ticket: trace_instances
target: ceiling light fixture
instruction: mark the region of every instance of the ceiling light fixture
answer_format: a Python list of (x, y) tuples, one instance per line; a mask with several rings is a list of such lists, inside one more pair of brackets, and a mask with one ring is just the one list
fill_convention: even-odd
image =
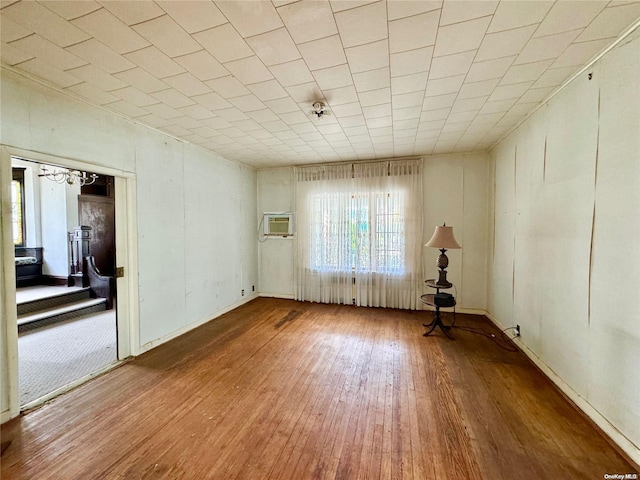
[(63, 169), (56, 168), (50, 172), (45, 166), (41, 166), (41, 173), (37, 176), (44, 177), (57, 183), (62, 184), (66, 183), (69, 185), (78, 184), (81, 186), (90, 185), (94, 183), (99, 176), (96, 174), (87, 174), (87, 172), (77, 170)]
[(321, 102), (317, 101), (312, 104), (313, 109), (310, 113), (310, 114), (315, 115), (320, 119), (325, 115), (330, 115), (330, 111), (325, 108), (325, 104)]

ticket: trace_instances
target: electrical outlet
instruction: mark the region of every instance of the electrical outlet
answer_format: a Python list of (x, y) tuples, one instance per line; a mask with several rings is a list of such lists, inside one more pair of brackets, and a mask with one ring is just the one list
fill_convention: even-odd
[(515, 329), (516, 333), (516, 337), (519, 337), (520, 335), (520, 325), (516, 325)]
[(243, 288), (241, 291), (241, 296), (244, 296), (245, 295), (245, 291)]

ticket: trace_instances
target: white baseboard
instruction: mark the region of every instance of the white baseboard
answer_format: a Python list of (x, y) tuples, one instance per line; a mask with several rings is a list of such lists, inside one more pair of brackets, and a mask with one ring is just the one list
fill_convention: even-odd
[(286, 294), (270, 293), (266, 293), (263, 292), (259, 293), (260, 298), (261, 297), (272, 298), (289, 299), (293, 299), (295, 298), (293, 294)]
[[(0, 413), (0, 424), (3, 424), (10, 420), (12, 418), (10, 410), (6, 410)], [(16, 416), (18, 415), (17, 413)]]
[(219, 317), (224, 314), (241, 306), (258, 297), (257, 293), (253, 293), (242, 300), (238, 302), (228, 306), (221, 310), (209, 316), (203, 318), (199, 320), (174, 331), (167, 335), (140, 346), (138, 354), (139, 355), (169, 341), (174, 339), (202, 325)]
[[(567, 383), (547, 365), (533, 352), (527, 346), (519, 337), (512, 339), (520, 349), (565, 395), (591, 420), (598, 426), (609, 439), (617, 445), (636, 465), (640, 465), (640, 448), (636, 445), (614, 426), (583, 397), (579, 394)], [(494, 316), (487, 312), (483, 313), (501, 330), (507, 328), (500, 323)]]

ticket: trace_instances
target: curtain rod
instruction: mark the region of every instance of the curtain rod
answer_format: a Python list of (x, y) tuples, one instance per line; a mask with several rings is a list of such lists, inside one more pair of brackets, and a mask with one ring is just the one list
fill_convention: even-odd
[(393, 158), (373, 160), (351, 161), (334, 162), (330, 162), (314, 164), (307, 164), (303, 165), (293, 166), (294, 169), (299, 168), (313, 167), (326, 166), (345, 165), (352, 164), (381, 163), (410, 160), (422, 160), (425, 158), (422, 156), (415, 157), (407, 157)]

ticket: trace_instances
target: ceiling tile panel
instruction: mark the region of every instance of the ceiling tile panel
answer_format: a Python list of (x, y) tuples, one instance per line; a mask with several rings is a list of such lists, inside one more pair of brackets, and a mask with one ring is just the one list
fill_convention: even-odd
[(513, 55), (519, 54), (534, 33), (537, 26), (533, 25), (497, 33), (488, 34), (484, 37), (477, 54), (475, 60), (480, 61), (500, 58)]
[(587, 2), (583, 1), (561, 1), (555, 3), (535, 32), (534, 37), (539, 37), (561, 33), (583, 28), (590, 24), (593, 20), (606, 6), (609, 1), (601, 1), (591, 0)]
[[(137, 24), (162, 16), (166, 13), (153, 2), (147, 1), (133, 1), (111, 0), (107, 0), (98, 2), (113, 14), (119, 18), (129, 26)], [(85, 3), (83, 2), (74, 2), (77, 3)]]
[(253, 94), (246, 95), (232, 98), (228, 99), (230, 103), (243, 112), (247, 112), (264, 109), (265, 105)]
[(151, 42), (158, 48), (170, 57), (174, 57), (195, 52), (200, 50), (201, 46), (174, 21), (169, 15), (156, 18), (134, 26), (134, 30)]
[(394, 111), (397, 109), (413, 107), (420, 108), (422, 104), (424, 96), (424, 92), (420, 91), (421, 92), (415, 92), (403, 94), (396, 95), (392, 95), (392, 104)]
[(226, 63), (224, 65), (239, 81), (245, 84), (251, 84), (271, 80), (273, 76), (264, 64), (260, 60), (257, 56), (252, 56), (247, 58)]
[(397, 76), (408, 75), (423, 72), (428, 72), (432, 59), (433, 47), (426, 47), (405, 52), (397, 53), (391, 55), (391, 76)]
[(468, 21), (474, 19), (493, 15), (499, 2), (486, 0), (485, 1), (469, 0), (458, 0), (456, 1), (447, 1), (443, 3), (440, 21), (440, 26), (444, 26)]
[(205, 50), (201, 50), (187, 55), (176, 57), (173, 60), (202, 81), (210, 80), (229, 75), (229, 71)]
[[(258, 98), (263, 101), (268, 100), (272, 100), (286, 97), (288, 94), (276, 80), (270, 80), (249, 85), (248, 84), (248, 89)], [(295, 102), (297, 100), (291, 95)]]
[(9, 44), (2, 42), (0, 45), (0, 59), (2, 63), (12, 66), (26, 61), (34, 58), (34, 56), (16, 48)]
[(615, 38), (635, 21), (640, 17), (640, 3), (636, 2), (632, 4), (615, 6), (615, 2), (603, 11), (581, 34), (577, 39), (578, 42), (609, 38)]
[(154, 98), (132, 86), (129, 86), (124, 88), (112, 91), (111, 93), (119, 98), (128, 102), (129, 103), (138, 107), (142, 107), (160, 103), (158, 102), (160, 101)]
[(71, 86), (65, 89), (74, 93), (97, 104), (102, 105), (115, 102), (119, 100), (116, 96), (106, 92), (88, 83), (84, 82), (79, 84)]
[[(318, 85), (314, 82), (311, 82), (303, 84), (289, 87), (286, 87), (285, 97), (287, 93), (295, 102), (303, 102), (309, 105), (313, 103), (314, 101), (323, 99), (323, 95)], [(274, 94), (273, 98), (260, 98), (263, 100), (269, 100), (282, 97), (282, 95), (275, 96)], [(279, 83), (274, 81), (276, 83), (277, 83), (279, 87)]]
[(192, 96), (206, 94), (212, 90), (190, 73), (184, 73), (174, 76), (165, 78), (164, 81), (177, 90), (187, 96)]
[[(184, 72), (186, 68), (183, 68), (155, 47), (152, 46), (124, 55), (124, 57), (153, 75), (159, 78), (164, 78), (170, 76), (174, 76)], [(182, 59), (187, 57), (178, 57)]]
[(322, 90), (349, 86), (349, 85), (353, 84), (353, 79), (347, 65), (342, 65), (334, 67), (314, 71), (313, 74), (318, 84)]
[(154, 93), (150, 93), (150, 96), (161, 102), (166, 104), (173, 108), (177, 109), (183, 107), (184, 107), (196, 104), (194, 101), (174, 89), (170, 88), (169, 89), (158, 91)]
[[(133, 118), (146, 116), (149, 112), (143, 108), (135, 106), (123, 100), (116, 102), (105, 105), (105, 107), (128, 117), (133, 117)], [(171, 122), (166, 122), (166, 118), (162, 117), (164, 121), (163, 125), (167, 125)], [(161, 125), (152, 125), (157, 127)], [(155, 114), (154, 117), (158, 117)]]
[(114, 74), (114, 76), (120, 80), (137, 88), (146, 93), (156, 92), (162, 90), (168, 89), (170, 87), (165, 83), (158, 79), (141, 68), (137, 67), (137, 68)]
[(40, 35), (50, 41), (61, 47), (66, 47), (81, 42), (90, 38), (89, 35), (40, 4), (34, 1), (26, 1), (13, 4), (2, 9), (2, 16), (8, 18), (18, 24)]
[(473, 82), (491, 79), (500, 78), (504, 76), (516, 57), (517, 56), (511, 56), (490, 60), (478, 62), (474, 62), (471, 66), (467, 75), (466, 82)]
[(72, 23), (98, 40), (117, 53), (123, 54), (149, 46), (149, 42), (139, 35), (120, 20), (108, 11), (103, 8), (94, 12), (72, 21)]
[(388, 19), (390, 21), (413, 16), (427, 12), (440, 9), (443, 5), (442, 0), (428, 1), (424, 0), (420, 1), (393, 0), (387, 2)]
[(275, 8), (271, 2), (264, 1), (258, 2), (245, 2), (217, 1), (216, 4), (221, 11), (243, 37), (249, 37), (277, 29), (283, 26), (282, 21)]
[(333, 36), (297, 45), (310, 71), (341, 65), (347, 63), (344, 50), (339, 35)]
[(298, 105), (290, 98), (284, 98), (264, 102), (271, 110), (273, 113), (280, 114), (298, 111), (299, 109)]
[(157, 1), (156, 3), (168, 14), (187, 32), (191, 34), (219, 26), (227, 22), (227, 19), (213, 2), (205, 1), (179, 1), (172, 0), (168, 1)]
[(500, 82), (501, 85), (505, 85), (524, 82), (533, 81), (540, 77), (540, 76), (553, 62), (553, 60), (542, 60), (542, 61), (519, 65), (514, 65), (510, 67)]
[(68, 73), (106, 92), (117, 89), (126, 87), (127, 83), (91, 64), (89, 64), (73, 69), (67, 70)]
[[(285, 25), (290, 34), (296, 43), (301, 43), (319, 39), (324, 37), (333, 35), (338, 33), (337, 27), (328, 1), (303, 2), (299, 2), (280, 7), (277, 10)], [(320, 24), (323, 28), (317, 28)]]
[(215, 110), (233, 107), (230, 103), (218, 94), (213, 92), (195, 96), (191, 98), (198, 103), (206, 108), (211, 110)]
[(459, 91), (462, 84), (465, 78), (464, 74), (455, 76), (432, 80), (428, 80), (425, 96), (429, 96), (442, 95)]
[(4, 42), (11, 42), (19, 39), (33, 34), (33, 31), (13, 21), (7, 17), (3, 16), (0, 19), (0, 39)]
[(389, 104), (385, 104), (367, 107), (363, 107), (363, 111), (368, 124), (370, 119), (382, 117), (391, 117), (392, 113), (391, 103), (387, 103)]
[(457, 99), (465, 99), (478, 97), (482, 96), (486, 96), (490, 95), (498, 84), (501, 79), (492, 79), (479, 82), (472, 82), (463, 84), (461, 88), (459, 89)]
[(449, 107), (451, 107), (454, 103), (456, 101), (457, 93), (451, 94), (444, 94), (442, 95), (425, 97), (423, 104), (423, 110), (431, 110)]
[(353, 81), (357, 91), (360, 92), (365, 92), (371, 90), (375, 90), (388, 87), (390, 86), (390, 71), (388, 67), (383, 68), (370, 71), (353, 74)]
[(394, 95), (419, 91), (425, 92), (428, 76), (427, 72), (414, 74), (391, 78), (391, 90)]
[(181, 111), (187, 116), (196, 120), (201, 120), (214, 117), (215, 116), (210, 109), (206, 108), (199, 104), (194, 104), (196, 105), (192, 105), (180, 108), (178, 109)]
[(387, 87), (380, 89), (372, 90), (358, 93), (359, 98), (361, 106), (365, 107), (368, 106), (373, 106), (392, 102), (391, 101), (391, 88)]
[(594, 40), (580, 43), (574, 43), (567, 48), (551, 65), (552, 68), (556, 68), (573, 66), (578, 67), (585, 64), (597, 54), (605, 49), (611, 42), (608, 40)]
[(477, 19), (468, 21), (439, 28), (435, 47), (434, 56), (448, 55), (471, 50), (475, 50), (480, 46), (490, 21), (492, 17), (484, 17)]
[(71, 20), (88, 14), (103, 7), (97, 3), (90, 0), (79, 1), (75, 0), (48, 0), (42, 1), (42, 0), (38, 2), (66, 20)]
[(533, 85), (532, 88), (553, 87), (561, 85), (571, 74), (575, 72), (575, 68), (571, 67), (563, 67), (565, 68), (550, 69), (543, 73)]
[(308, 68), (304, 60), (300, 59), (295, 61), (269, 67), (270, 71), (280, 84), (285, 87), (304, 84), (314, 81), (314, 78)]
[(457, 100), (453, 105), (451, 112), (452, 114), (457, 113), (471, 111), (476, 111), (480, 109), (484, 104), (488, 98), (488, 96), (484, 96), (480, 97), (476, 97), (474, 98)]
[(242, 37), (238, 33), (230, 23), (229, 23), (194, 34), (193, 38), (198, 42), (217, 60), (222, 63), (239, 59), (251, 56), (253, 52)]
[(157, 104), (144, 107), (145, 110), (156, 115), (169, 120), (175, 118), (182, 117), (182, 112), (167, 105), (162, 103), (157, 103)]
[(64, 49), (36, 34), (11, 42), (12, 46), (22, 51), (32, 57), (36, 57), (43, 61), (47, 62), (61, 70), (66, 70), (88, 64), (87, 61), (76, 56)]
[(536, 25), (543, 21), (544, 18), (553, 5), (553, 1), (536, 0), (536, 1), (527, 0), (525, 1), (501, 1), (498, 6), (488, 29), (488, 33), (510, 30), (530, 25)]
[(250, 117), (256, 121), (262, 124), (265, 122), (274, 121), (278, 120), (279, 117), (272, 111), (269, 109), (263, 109), (265, 110), (255, 111), (250, 113)]
[(385, 2), (377, 2), (375, 3), (343, 11), (335, 14), (335, 18), (342, 41), (345, 47), (351, 47), (366, 44), (388, 38), (387, 15), (386, 6)]
[(572, 31), (543, 37), (532, 38), (526, 45), (513, 64), (520, 64), (531, 63), (547, 59), (555, 59), (566, 49), (575, 38), (579, 35), (580, 31)]
[(104, 70), (109, 73), (115, 73), (130, 69), (135, 67), (135, 65), (120, 55), (114, 52), (95, 39), (91, 39), (81, 43), (66, 48), (71, 53)]
[(432, 80), (464, 74), (468, 72), (473, 61), (476, 51), (467, 52), (441, 57), (434, 57), (431, 64), (431, 69), (429, 73), (429, 79)]
[(517, 99), (521, 97), (533, 84), (533, 82), (526, 82), (522, 83), (500, 86), (496, 87), (493, 92), (490, 96), (488, 100), (489, 102), (494, 101), (510, 99), (516, 98)]
[(336, 88), (327, 88), (323, 89), (324, 94), (326, 99), (330, 105), (336, 105), (358, 101), (358, 94), (355, 89), (354, 85), (347, 85), (347, 86)]
[(389, 66), (389, 54), (388, 39), (360, 46), (345, 49), (350, 69), (352, 73), (357, 73)]
[(227, 76), (205, 82), (205, 84), (223, 97), (228, 99), (231, 98), (250, 94), (250, 91), (236, 78), (232, 74)]
[(440, 11), (434, 11), (427, 13), (389, 22), (389, 44), (391, 53), (397, 53), (435, 45)]
[(288, 62), (300, 58), (300, 52), (294, 43), (286, 28), (281, 28), (276, 30), (252, 37), (246, 39), (246, 41), (263, 63), (268, 66)]

